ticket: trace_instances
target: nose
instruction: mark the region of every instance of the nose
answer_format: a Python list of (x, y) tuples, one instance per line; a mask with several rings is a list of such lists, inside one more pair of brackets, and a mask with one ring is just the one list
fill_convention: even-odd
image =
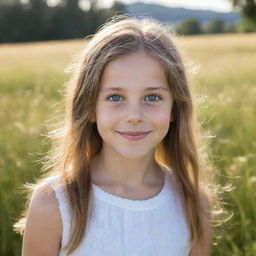
[(135, 123), (142, 122), (143, 120), (143, 115), (141, 106), (138, 104), (132, 104), (134, 105), (129, 105), (127, 108), (126, 122)]

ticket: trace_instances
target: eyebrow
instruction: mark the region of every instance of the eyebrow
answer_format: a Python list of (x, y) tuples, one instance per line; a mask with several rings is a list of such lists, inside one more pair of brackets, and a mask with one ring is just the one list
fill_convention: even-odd
[[(106, 88), (102, 88), (102, 91), (125, 91), (125, 89), (120, 87), (110, 87)], [(145, 91), (149, 91), (160, 90), (168, 91), (168, 88), (160, 86), (161, 87), (149, 87), (145, 88)]]

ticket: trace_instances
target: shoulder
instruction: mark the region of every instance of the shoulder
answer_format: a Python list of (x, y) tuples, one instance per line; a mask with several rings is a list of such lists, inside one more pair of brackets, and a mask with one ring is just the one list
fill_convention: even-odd
[(45, 255), (49, 256), (53, 255), (57, 255), (60, 248), (62, 232), (62, 227), (61, 218), (59, 210), (57, 198), (55, 196), (55, 192), (48, 183), (42, 183), (33, 193), (30, 202), (28, 210), (24, 234), (23, 243), (22, 253), (23, 256), (36, 255)]
[(54, 214), (54, 216), (60, 215), (59, 214), (58, 201), (56, 197), (55, 193), (51, 185), (47, 183), (42, 183), (34, 192), (31, 199), (31, 207), (35, 207), (37, 209), (38, 206), (45, 214), (50, 214), (48, 213)]
[(201, 194), (201, 198), (200, 199), (201, 205), (203, 212), (203, 218), (202, 223), (203, 221), (204, 235), (204, 239), (203, 244), (201, 248), (196, 248), (192, 247), (190, 252), (189, 256), (195, 256), (199, 255), (206, 256), (210, 256), (211, 250), (212, 238), (213, 232), (212, 228), (211, 215), (211, 206), (210, 201), (207, 195), (205, 194)]
[[(191, 248), (189, 256), (199, 256), (197, 255), (204, 256), (210, 256), (212, 239), (213, 232), (212, 227), (211, 205), (211, 204), (210, 200), (206, 193), (201, 192), (200, 195), (200, 201), (201, 207), (203, 214), (203, 219), (202, 219), (204, 231), (204, 239), (203, 244), (201, 248), (197, 248), (194, 246)], [(166, 168), (172, 182), (172, 183), (176, 189), (177, 193), (179, 190), (177, 184), (178, 184), (176, 178), (176, 177), (171, 169), (164, 167)]]

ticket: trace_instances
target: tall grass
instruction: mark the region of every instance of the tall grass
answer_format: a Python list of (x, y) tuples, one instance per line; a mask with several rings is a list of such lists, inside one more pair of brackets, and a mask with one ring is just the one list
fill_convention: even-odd
[[(211, 144), (213, 153), (212, 158), (219, 171), (219, 183), (223, 185), (232, 183), (233, 190), (225, 196), (226, 208), (234, 213), (233, 217), (224, 225), (223, 238), (217, 241), (218, 245), (213, 246), (212, 255), (235, 256), (241, 255), (250, 256), (256, 255), (256, 173), (255, 169), (256, 163), (256, 114), (256, 74), (255, 70), (256, 56), (256, 33), (247, 35), (194, 36), (177, 38), (185, 51), (185, 58), (191, 58), (199, 67), (198, 74), (191, 79), (193, 88), (205, 95), (205, 102), (199, 112), (199, 118), (203, 121), (207, 120), (203, 125), (208, 128), (215, 137), (211, 139)], [(35, 163), (51, 146), (43, 142), (43, 134), (47, 132), (46, 120), (49, 120), (56, 108), (51, 107), (62, 99), (60, 93), (67, 78), (63, 71), (67, 64), (71, 60), (71, 56), (83, 48), (84, 41), (73, 40), (71, 41), (0, 45), (0, 125), (0, 255), (7, 256), (17, 256), (21, 254), (21, 237), (13, 232), (11, 227), (19, 215), (24, 206), (25, 198), (20, 192), (19, 188), (26, 182), (33, 182), (41, 173), (40, 164)]]

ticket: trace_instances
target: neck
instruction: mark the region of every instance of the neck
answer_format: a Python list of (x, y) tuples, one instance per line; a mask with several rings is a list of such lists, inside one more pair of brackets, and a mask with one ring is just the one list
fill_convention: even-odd
[(91, 166), (91, 175), (93, 183), (107, 184), (109, 185), (113, 184), (122, 186), (126, 188), (136, 188), (144, 186), (152, 186), (162, 183), (163, 177), (163, 172), (161, 166), (159, 166), (152, 155), (148, 155), (141, 159), (126, 159), (122, 157), (112, 156), (107, 155), (102, 152), (95, 157)]

